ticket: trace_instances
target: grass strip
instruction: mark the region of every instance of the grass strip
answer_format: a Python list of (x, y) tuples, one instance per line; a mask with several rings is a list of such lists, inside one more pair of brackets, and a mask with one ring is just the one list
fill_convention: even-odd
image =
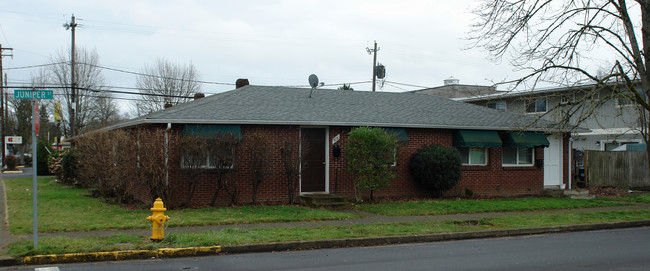
[(106, 237), (70, 238), (66, 237), (45, 237), (39, 239), (39, 247), (35, 250), (29, 240), (12, 243), (8, 252), (14, 256), (22, 256), (84, 252), (110, 251), (140, 249), (154, 249), (166, 247), (186, 247), (224, 245), (235, 245), (308, 240), (322, 240), (348, 238), (409, 235), (475, 231), (495, 229), (510, 229), (549, 226), (615, 222), (645, 220), (650, 219), (650, 210), (637, 210), (633, 211), (624, 211), (585, 213), (551, 214), (506, 217), (483, 219), (476, 221), (458, 221), (362, 224), (345, 226), (303, 227), (264, 229), (250, 229), (246, 230), (234, 228), (221, 230), (195, 233), (170, 233), (163, 242), (153, 243), (144, 236), (117, 235)]
[[(90, 231), (95, 230), (148, 228), (150, 224), (144, 219), (151, 214), (150, 206), (145, 206), (141, 209), (133, 210), (126, 209), (119, 205), (108, 203), (102, 199), (89, 197), (87, 190), (65, 186), (53, 182), (53, 178), (39, 178), (37, 185), (39, 199), (38, 204), (38, 212), (39, 232)], [(298, 206), (250, 206), (248, 207), (169, 210), (165, 214), (171, 217), (169, 226), (191, 226), (245, 223), (289, 222), (296, 221), (336, 220), (355, 218), (359, 217), (351, 214), (317, 209), (310, 209)], [(32, 178), (4, 180), (6, 189), (10, 226), (10, 231), (14, 234), (27, 234), (32, 233)]]
[(622, 197), (614, 198), (610, 197), (606, 197), (598, 198), (602, 200), (615, 201), (625, 202), (642, 203), (646, 203), (650, 204), (650, 193), (644, 193), (646, 194), (636, 195), (626, 195)]
[(513, 199), (466, 200), (434, 200), (391, 202), (386, 202), (374, 204), (362, 204), (357, 206), (358, 210), (389, 216), (412, 216), (435, 215), (462, 213), (508, 212), (513, 211), (532, 211), (558, 209), (621, 206), (634, 204), (631, 202), (615, 202), (603, 200), (591, 200), (560, 198), (517, 198)]

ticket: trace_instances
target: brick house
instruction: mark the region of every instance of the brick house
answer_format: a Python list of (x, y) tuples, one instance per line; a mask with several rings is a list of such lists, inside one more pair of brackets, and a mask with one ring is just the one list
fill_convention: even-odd
[[(176, 138), (199, 128), (216, 133), (227, 131), (241, 139), (230, 178), (238, 182), (238, 203), (251, 203), (252, 190), (249, 152), (251, 135), (258, 133), (267, 135), (272, 139), (271, 170), (259, 189), (257, 202), (270, 203), (286, 203), (288, 199), (287, 183), (280, 157), (280, 145), (285, 141), (302, 142), (310, 150), (303, 157), (311, 162), (302, 165), (300, 181), (294, 195), (318, 193), (335, 194), (353, 198), (353, 175), (347, 172), (346, 147), (348, 133), (353, 127), (366, 126), (381, 127), (396, 135), (401, 142), (397, 154), (396, 175), (389, 188), (375, 192), (375, 198), (403, 198), (428, 196), (427, 192), (417, 185), (411, 178), (408, 167), (408, 159), (417, 149), (430, 144), (458, 147), (463, 159), (462, 177), (457, 186), (444, 195), (449, 196), (464, 194), (467, 189), (480, 196), (508, 196), (539, 195), (543, 189), (543, 149), (549, 144), (543, 132), (555, 131), (552, 123), (543, 121), (530, 126), (531, 119), (524, 116), (429, 95), (339, 90), (315, 90), (311, 96), (309, 89), (249, 85), (230, 91), (203, 98), (113, 126), (108, 129), (128, 129), (136, 127), (163, 129), (170, 135), (168, 145), (173, 146), (177, 142)], [(198, 176), (200, 181), (194, 195), (193, 206), (208, 205), (216, 188), (214, 175), (208, 171)], [(173, 201), (181, 201), (188, 193), (188, 188), (181, 180), (186, 176), (169, 166), (168, 179)], [(229, 198), (222, 194), (217, 200), (217, 205), (228, 204)], [(334, 155), (334, 146), (341, 147), (340, 156)], [(170, 165), (178, 165), (180, 161), (169, 161)]]

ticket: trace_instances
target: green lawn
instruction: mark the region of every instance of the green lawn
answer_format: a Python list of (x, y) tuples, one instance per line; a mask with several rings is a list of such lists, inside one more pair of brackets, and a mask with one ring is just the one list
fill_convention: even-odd
[[(149, 228), (149, 223), (144, 219), (152, 213), (148, 209), (134, 210), (125, 209), (118, 205), (106, 203), (104, 200), (85, 196), (88, 192), (84, 189), (73, 188), (54, 183), (52, 178), (38, 178), (38, 212), (39, 232), (83, 231), (113, 229), (124, 229)], [(357, 217), (347, 213), (305, 208), (297, 206), (256, 206), (252, 207), (190, 209), (182, 210), (171, 210), (165, 213), (171, 217), (169, 226), (186, 226), (249, 223), (348, 219)], [(9, 214), (10, 231), (14, 234), (32, 233), (32, 178), (10, 179), (4, 180), (6, 188)]]
[(466, 200), (430, 200), (416, 201), (388, 202), (373, 204), (362, 204), (356, 207), (360, 210), (383, 215), (394, 216), (437, 215), (445, 214), (464, 213), (503, 212), (514, 211), (532, 211), (556, 209), (564, 209), (593, 207), (616, 206), (629, 205), (633, 203), (629, 202), (615, 202), (603, 200), (584, 200), (560, 198), (519, 198), (515, 199)]
[(331, 226), (311, 228), (302, 227), (265, 229), (231, 229), (194, 233), (170, 233), (163, 242), (155, 243), (142, 236), (117, 235), (106, 237), (73, 238), (61, 237), (49, 237), (39, 238), (39, 248), (34, 250), (30, 240), (12, 243), (9, 252), (12, 256), (22, 256), (84, 252), (147, 249), (155, 249), (165, 247), (184, 247), (251, 244), (277, 242), (308, 240), (321, 240), (347, 238), (425, 234), (474, 231), (496, 229), (509, 229), (561, 225), (616, 222), (642, 220), (650, 219), (650, 210), (640, 210), (638, 211), (625, 211), (590, 213), (578, 213), (543, 215), (518, 216), (483, 219), (476, 221), (457, 221), (361, 224), (345, 226)]
[(650, 193), (645, 192), (647, 193), (643, 194), (637, 195), (634, 194), (630, 195), (626, 195), (622, 197), (618, 198), (612, 198), (606, 197), (600, 198), (604, 200), (615, 201), (630, 202), (641, 203), (650, 203)]

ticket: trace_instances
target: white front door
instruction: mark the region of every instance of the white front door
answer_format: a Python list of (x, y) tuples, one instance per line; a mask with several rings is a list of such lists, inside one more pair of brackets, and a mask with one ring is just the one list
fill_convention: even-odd
[(561, 134), (555, 134), (547, 136), (549, 143), (549, 147), (544, 148), (544, 186), (557, 186), (562, 184), (562, 174), (563, 168), (562, 163), (563, 159), (562, 154), (562, 144), (563, 142)]

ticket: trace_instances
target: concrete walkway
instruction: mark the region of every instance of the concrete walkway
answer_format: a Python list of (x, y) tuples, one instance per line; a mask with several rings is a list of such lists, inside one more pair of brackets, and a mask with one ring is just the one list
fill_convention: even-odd
[[(347, 210), (342, 212), (347, 212), (363, 217), (359, 219), (315, 221), (271, 223), (247, 224), (240, 224), (205, 226), (183, 227), (174, 227), (173, 220), (166, 230), (166, 234), (178, 232), (200, 232), (218, 230), (229, 228), (247, 229), (258, 228), (314, 227), (327, 226), (340, 226), (360, 224), (400, 222), (443, 221), (464, 220), (476, 220), (484, 218), (492, 218), (510, 216), (518, 216), (548, 214), (583, 213), (631, 210), (646, 210), (650, 209), (650, 204), (637, 204), (629, 206), (604, 207), (571, 209), (546, 210), (542, 211), (507, 212), (460, 214), (425, 216), (386, 216), (363, 212), (356, 210)], [(2, 223), (0, 223), (0, 262), (4, 259), (10, 258), (7, 254), (7, 246), (12, 242), (19, 240), (30, 240), (33, 235), (13, 235), (9, 233), (7, 222), (7, 208), (4, 182), (0, 180), (0, 218), (2, 218)], [(38, 237), (58, 236), (62, 236), (74, 238), (108, 236), (120, 234), (148, 236), (152, 233), (150, 229), (138, 229), (134, 230), (111, 230), (80, 232), (71, 232), (41, 233)]]

